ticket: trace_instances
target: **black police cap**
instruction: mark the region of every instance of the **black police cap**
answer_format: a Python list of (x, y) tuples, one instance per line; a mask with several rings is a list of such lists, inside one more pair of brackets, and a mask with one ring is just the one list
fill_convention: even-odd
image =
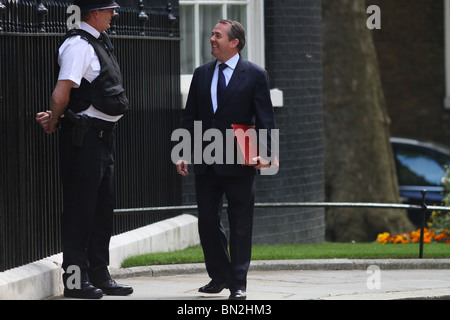
[(109, 0), (75, 0), (73, 5), (76, 5), (80, 7), (81, 12), (91, 11), (98, 10), (114, 8), (118, 8), (120, 7), (116, 2)]

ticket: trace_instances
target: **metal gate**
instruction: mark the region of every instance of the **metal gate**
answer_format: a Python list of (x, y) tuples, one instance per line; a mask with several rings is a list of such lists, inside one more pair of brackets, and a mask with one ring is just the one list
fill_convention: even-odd
[[(56, 51), (66, 30), (66, 21), (70, 15), (66, 11), (72, 1), (38, 1), (0, 0), (0, 117), (1, 121), (0, 150), (0, 272), (60, 252), (60, 222), (62, 194), (59, 178), (58, 161), (58, 133), (47, 136), (35, 121), (35, 114), (49, 107), (50, 97), (56, 81), (55, 68)], [(124, 82), (131, 104), (130, 112), (121, 120), (117, 132), (116, 179), (117, 197), (117, 208), (130, 208), (181, 204), (181, 184), (170, 158), (171, 144), (170, 137), (180, 118), (179, 46), (178, 1), (155, 0), (151, 1), (118, 1), (121, 6), (110, 30), (111, 37), (123, 74)], [(174, 216), (176, 212), (115, 215), (114, 230), (115, 234)]]

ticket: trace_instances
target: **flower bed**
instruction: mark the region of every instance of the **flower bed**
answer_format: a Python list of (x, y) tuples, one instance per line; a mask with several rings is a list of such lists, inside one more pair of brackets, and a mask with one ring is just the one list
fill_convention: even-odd
[[(420, 229), (417, 230), (410, 233), (406, 233), (398, 235), (391, 235), (387, 232), (379, 234), (376, 241), (383, 244), (388, 243), (394, 244), (415, 243), (420, 243)], [(450, 233), (447, 229), (443, 229), (441, 233), (437, 233), (428, 228), (424, 228), (424, 243), (450, 243)]]

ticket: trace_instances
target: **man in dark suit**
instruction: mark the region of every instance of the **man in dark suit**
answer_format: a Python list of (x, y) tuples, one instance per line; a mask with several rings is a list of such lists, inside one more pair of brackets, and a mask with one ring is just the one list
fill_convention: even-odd
[[(212, 280), (198, 291), (205, 293), (220, 293), (225, 287), (230, 289), (230, 299), (246, 299), (246, 280), (251, 257), (255, 176), (257, 170), (263, 170), (271, 165), (267, 159), (259, 156), (255, 158), (255, 165), (244, 166), (235, 161), (231, 164), (225, 160), (229, 151), (224, 144), (223, 161), (218, 161), (212, 164), (204, 161), (194, 164), (196, 196), (198, 207), (198, 218), (200, 239), (204, 253), (207, 271)], [(213, 30), (210, 40), (213, 55), (217, 60), (195, 69), (183, 118), (182, 126), (194, 136), (194, 128), (197, 121), (201, 123), (202, 133), (210, 129), (217, 129), (226, 137), (226, 129), (230, 130), (232, 124), (255, 125), (256, 133), (261, 129), (267, 129), (270, 135), (270, 130), (275, 128), (275, 119), (271, 101), (268, 74), (264, 69), (242, 58), (239, 53), (245, 47), (245, 30), (239, 22), (227, 20), (220, 20)], [(228, 240), (221, 221), (221, 215), (224, 193), (228, 203), (228, 215), (230, 234), (230, 256), (228, 252)], [(188, 174), (188, 162), (180, 159), (177, 163), (177, 172), (184, 176)], [(271, 144), (271, 138), (269, 137), (265, 146), (269, 155)], [(202, 153), (206, 145), (202, 140), (203, 145)]]

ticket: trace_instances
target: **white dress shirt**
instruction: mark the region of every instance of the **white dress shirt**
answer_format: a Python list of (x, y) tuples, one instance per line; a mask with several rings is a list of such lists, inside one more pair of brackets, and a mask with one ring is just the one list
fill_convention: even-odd
[[(218, 81), (219, 65), (222, 62), (217, 61), (213, 75), (212, 81), (211, 84), (211, 95), (214, 112), (216, 112), (217, 108), (218, 108), (217, 101), (217, 85)], [(223, 70), (224, 77), (225, 77), (226, 84), (227, 86), (232, 76), (240, 57), (238, 52), (237, 54), (227, 61), (224, 63), (228, 66), (227, 68)]]
[[(60, 70), (58, 80), (72, 80), (75, 84), (73, 88), (78, 88), (80, 85), (83, 78), (90, 82), (94, 81), (99, 76), (101, 69), (100, 61), (93, 47), (79, 36), (76, 36), (66, 39), (59, 49), (58, 62), (60, 66)], [(119, 120), (123, 115), (113, 116), (104, 113), (96, 109), (91, 105), (88, 109), (81, 112), (78, 114), (85, 114), (91, 117), (97, 118), (108, 121), (115, 122)], [(80, 27), (83, 30), (88, 32), (96, 38), (100, 37), (100, 33), (94, 28), (85, 22), (81, 22)]]

